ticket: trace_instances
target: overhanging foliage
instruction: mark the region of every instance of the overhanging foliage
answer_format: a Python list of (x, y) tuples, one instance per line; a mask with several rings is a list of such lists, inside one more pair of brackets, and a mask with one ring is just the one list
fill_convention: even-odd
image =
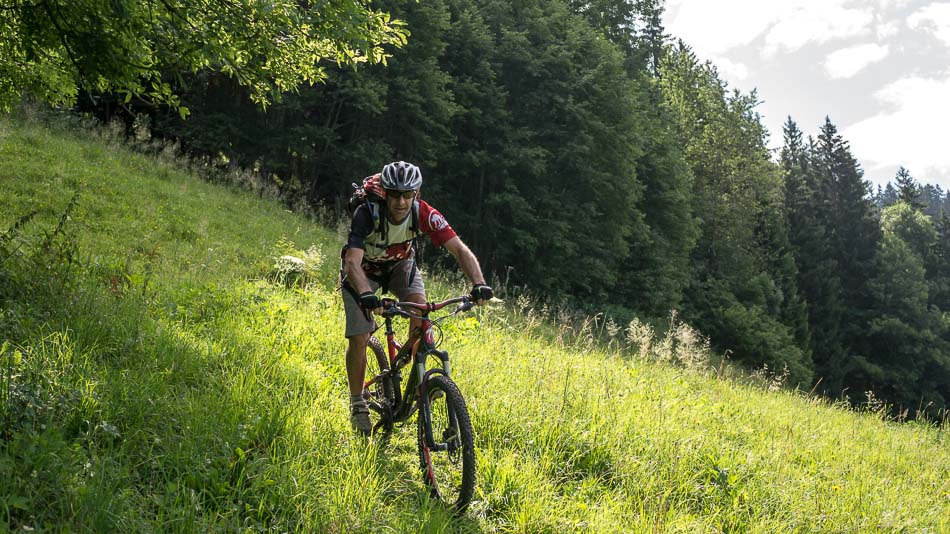
[(337, 63), (382, 62), (387, 56), (383, 46), (404, 44), (407, 33), (401, 23), (391, 20), (387, 14), (370, 7), (367, 0), (335, 0), (318, 2), (291, 0), (4, 0), (0, 7), (0, 109), (8, 110), (25, 91), (52, 104), (72, 105), (81, 90), (120, 93), (127, 102), (133, 98), (171, 105), (186, 115), (171, 82), (183, 73), (211, 70), (227, 74), (249, 89), (252, 100), (263, 106), (305, 82), (313, 83), (326, 77), (320, 60), (330, 60)]

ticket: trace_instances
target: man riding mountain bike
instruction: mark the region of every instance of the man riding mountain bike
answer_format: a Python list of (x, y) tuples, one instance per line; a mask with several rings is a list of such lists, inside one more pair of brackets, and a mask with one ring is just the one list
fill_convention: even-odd
[[(378, 200), (364, 202), (354, 211), (348, 239), (342, 250), (341, 290), (346, 318), (345, 336), (348, 340), (346, 366), (350, 397), (351, 426), (362, 435), (369, 435), (372, 430), (368, 405), (362, 394), (366, 368), (366, 350), (371, 333), (377, 328), (371, 313), (382, 313), (381, 302), (375, 291), (381, 288), (394, 294), (399, 301), (426, 303), (424, 284), (415, 261), (414, 239), (421, 234), (428, 235), (433, 245), (445, 247), (453, 256), (473, 286), (471, 296), (480, 306), (492, 298), (492, 289), (486, 284), (477, 259), (439, 212), (418, 197), (423, 178), (420, 169), (409, 163), (399, 161), (385, 165), (379, 175), (370, 178), (364, 183)], [(410, 331), (420, 323), (415, 320), (410, 323)]]

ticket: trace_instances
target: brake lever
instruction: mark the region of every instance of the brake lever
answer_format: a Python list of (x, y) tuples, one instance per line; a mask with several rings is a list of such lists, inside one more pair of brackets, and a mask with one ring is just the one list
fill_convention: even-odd
[(460, 304), (453, 313), (453, 315), (463, 312), (469, 311), (476, 306), (476, 303), (471, 301), (465, 302)]
[(397, 301), (387, 298), (383, 298), (381, 301), (381, 307), (383, 308), (383, 312), (381, 315), (384, 317), (393, 317), (397, 315), (403, 316), (405, 312), (400, 308), (396, 304)]

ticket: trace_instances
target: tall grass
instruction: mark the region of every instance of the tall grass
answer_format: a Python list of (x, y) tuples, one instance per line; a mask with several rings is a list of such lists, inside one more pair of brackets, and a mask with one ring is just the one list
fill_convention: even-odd
[[(769, 385), (774, 375), (760, 380), (730, 376), (715, 360), (701, 336), (672, 316), (668, 331), (656, 332), (643, 322), (620, 326), (602, 318), (578, 318), (563, 310), (540, 310), (527, 299), (510, 299), (510, 307), (489, 307), (443, 324), (444, 347), (452, 351), (454, 375), (468, 403), (476, 433), (478, 483), (475, 502), (466, 516), (458, 519), (428, 498), (415, 460), (414, 428), (398, 428), (390, 443), (366, 442), (348, 429), (340, 299), (335, 289), (337, 234), (260, 196), (195, 179), (174, 163), (132, 153), (113, 137), (81, 134), (2, 117), (0, 127), (0, 351), (0, 523), (11, 530), (405, 532), (950, 532), (950, 460), (946, 425), (900, 424)], [(428, 277), (430, 295), (440, 297), (464, 291), (462, 284)], [(303, 267), (279, 260), (284, 254), (308, 258)]]

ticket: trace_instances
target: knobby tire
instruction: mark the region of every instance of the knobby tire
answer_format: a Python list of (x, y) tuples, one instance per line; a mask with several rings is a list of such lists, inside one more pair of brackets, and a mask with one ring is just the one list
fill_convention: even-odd
[[(475, 457), (473, 431), (468, 411), (463, 398), (456, 385), (446, 376), (437, 375), (430, 378), (426, 384), (426, 394), (429, 399), (429, 408), (431, 416), (433, 437), (436, 442), (455, 444), (455, 451), (441, 451), (429, 450), (426, 442), (424, 414), (420, 412), (417, 417), (419, 458), (424, 480), (434, 498), (439, 499), (460, 513), (464, 512), (473, 497), (475, 482)], [(456, 424), (451, 428), (449, 414), (454, 412)]]
[[(378, 375), (383, 371), (389, 369), (389, 361), (384, 348), (379, 340), (374, 336), (369, 339), (366, 358), (367, 362), (366, 377), (370, 378)], [(375, 402), (380, 405), (387, 406), (391, 409), (395, 401), (392, 379), (387, 376), (369, 388), (364, 390), (364, 396), (371, 405)], [(392, 421), (379, 423), (382, 415), (371, 407), (371, 418), (375, 426), (387, 433), (392, 430)]]

